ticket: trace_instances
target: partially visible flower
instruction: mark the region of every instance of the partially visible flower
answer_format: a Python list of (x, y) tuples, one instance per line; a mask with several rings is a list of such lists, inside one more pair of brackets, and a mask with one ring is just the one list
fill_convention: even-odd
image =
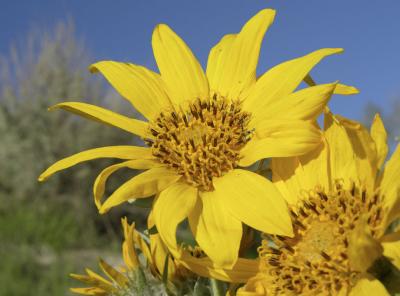
[[(50, 109), (61, 108), (124, 130), (144, 138), (149, 147), (124, 146), (104, 147), (85, 151), (59, 161), (46, 170), (39, 179), (44, 180), (56, 172), (85, 161), (100, 158), (117, 158), (127, 160), (111, 166), (102, 171), (96, 180), (94, 187), (95, 202), (101, 214), (130, 199), (157, 195), (153, 208), (155, 223), (162, 239), (175, 257), (179, 256), (176, 238), (177, 225), (187, 218), (197, 243), (217, 266), (231, 268), (237, 260), (242, 232), (242, 223), (261, 231), (282, 235), (292, 235), (292, 229), (285, 201), (269, 181), (252, 172), (238, 168), (248, 166), (263, 158), (296, 156), (308, 152), (320, 143), (321, 135), (312, 122), (321, 112), (333, 93), (351, 94), (358, 91), (352, 87), (343, 92), (343, 87), (336, 82), (309, 87), (296, 91), (303, 79), (325, 57), (343, 52), (341, 48), (325, 48), (275, 66), (260, 77), (255, 76), (263, 36), (275, 18), (275, 11), (266, 9), (259, 12), (247, 22), (239, 33), (226, 35), (210, 52), (205, 74), (200, 64), (184, 41), (165, 24), (158, 25), (153, 32), (152, 43), (155, 58), (161, 75), (136, 65), (111, 61), (102, 61), (91, 66), (91, 72), (101, 72), (122, 96), (128, 99), (136, 109), (144, 115), (148, 122), (130, 118), (93, 105), (76, 102), (61, 103)], [(111, 174), (123, 167), (148, 170), (126, 182), (102, 204), (102, 199), (106, 181)]]
[(291, 206), (291, 216), (295, 235), (291, 238), (283, 236), (270, 236), (264, 240), (259, 250), (259, 256), (261, 261), (259, 273), (237, 292), (240, 296), (260, 295), (389, 295), (384, 286), (375, 276), (379, 276), (379, 270), (375, 270), (377, 262), (385, 262), (382, 256), (386, 256), (396, 267), (400, 268), (400, 232), (387, 233), (389, 225), (400, 216), (400, 145), (382, 169), (388, 150), (385, 129), (378, 114), (374, 120), (370, 132), (357, 122), (333, 115), (329, 112), (325, 115), (324, 142), (319, 148), (303, 156), (290, 158), (272, 159), (273, 181)]
[(127, 275), (115, 269), (110, 265), (103, 260), (101, 258), (99, 264), (102, 270), (106, 274), (106, 278), (87, 268), (86, 271), (87, 275), (70, 274), (71, 277), (88, 285), (90, 287), (76, 288), (69, 289), (74, 293), (85, 295), (105, 296), (116, 295), (117, 293), (121, 293), (127, 289), (129, 280)]
[[(136, 252), (135, 243), (145, 255), (149, 251), (148, 247), (140, 237), (140, 235), (135, 229), (133, 224), (129, 225), (125, 217), (121, 220), (124, 234), (124, 240), (122, 244), (122, 253), (125, 266), (117, 270), (102, 259), (100, 259), (99, 265), (108, 278), (105, 278), (101, 276), (89, 269), (86, 269), (86, 275), (71, 274), (71, 277), (84, 283), (90, 286), (86, 288), (71, 288), (71, 291), (78, 294), (87, 295), (125, 295), (124, 292), (129, 291), (131, 292), (146, 289), (146, 280), (141, 268), (138, 256)], [(151, 262), (150, 266), (155, 265)]]

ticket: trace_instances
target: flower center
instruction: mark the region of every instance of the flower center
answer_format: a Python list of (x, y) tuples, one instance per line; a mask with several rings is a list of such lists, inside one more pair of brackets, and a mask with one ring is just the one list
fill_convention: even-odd
[(279, 236), (270, 236), (268, 240), (264, 240), (262, 245), (259, 249), (259, 254), (263, 261), (265, 272), (271, 276), (271, 293), (290, 295), (304, 294), (309, 295), (336, 295), (340, 289), (353, 286), (360, 273), (350, 267), (348, 256), (349, 239), (358, 221), (363, 217), (367, 217), (367, 224), (373, 237), (378, 238), (383, 216), (382, 203), (380, 196), (376, 193), (369, 196), (366, 191), (353, 185), (350, 190), (345, 190), (337, 183), (334, 190), (327, 194), (319, 189), (309, 193), (309, 197), (297, 207), (292, 208), (291, 215), (295, 237), (291, 238)]
[(250, 118), (250, 113), (242, 111), (240, 101), (230, 101), (215, 94), (212, 99), (202, 100), (198, 99), (176, 109), (161, 112), (157, 119), (150, 123), (150, 132), (155, 138), (147, 141), (156, 157), (163, 163), (177, 170), (186, 180), (190, 184), (204, 191), (210, 191), (214, 190), (212, 182), (213, 177), (220, 177), (226, 172), (236, 167), (239, 159), (239, 152), (249, 140), (252, 134), (247, 128)]

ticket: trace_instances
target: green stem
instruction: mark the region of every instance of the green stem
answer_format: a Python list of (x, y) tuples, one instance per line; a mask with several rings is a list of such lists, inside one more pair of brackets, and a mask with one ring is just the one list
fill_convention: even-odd
[(223, 283), (222, 282), (215, 279), (210, 279), (210, 283), (212, 292), (212, 296), (222, 296), (226, 295), (224, 293)]

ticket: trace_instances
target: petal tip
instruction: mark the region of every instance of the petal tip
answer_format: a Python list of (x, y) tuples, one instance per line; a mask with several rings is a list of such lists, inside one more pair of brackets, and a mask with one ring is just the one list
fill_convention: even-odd
[(98, 73), (99, 71), (97, 67), (99, 63), (102, 63), (100, 62), (96, 62), (98, 63), (91, 64), (88, 68), (89, 72), (92, 74)]

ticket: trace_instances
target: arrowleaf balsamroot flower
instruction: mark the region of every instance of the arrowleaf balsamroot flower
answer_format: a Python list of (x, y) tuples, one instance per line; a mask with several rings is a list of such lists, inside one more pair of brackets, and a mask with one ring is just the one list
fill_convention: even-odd
[[(86, 271), (87, 275), (70, 274), (71, 277), (84, 283), (91, 286), (90, 287), (78, 288), (71, 288), (71, 291), (78, 294), (87, 295), (97, 295), (99, 296), (123, 294), (123, 292), (129, 289), (134, 290), (136, 283), (132, 282), (139, 280), (138, 276), (141, 271), (137, 254), (134, 245), (134, 241), (137, 234), (134, 228), (134, 224), (130, 225), (128, 224), (126, 219), (122, 219), (122, 223), (124, 231), (124, 241), (122, 245), (122, 249), (123, 259), (126, 266), (119, 271), (100, 258), (99, 266), (109, 279), (104, 278), (88, 268)], [(144, 252), (148, 250), (143, 248)]]
[(360, 123), (327, 113), (325, 120), (325, 142), (317, 149), (303, 156), (288, 158), (279, 158), (272, 160), (273, 181), (291, 205), (291, 216), (293, 223), (294, 237), (272, 236), (264, 241), (259, 250), (259, 256), (261, 261), (259, 273), (238, 291), (238, 295), (377, 295), (389, 295), (382, 283), (375, 277), (376, 271), (373, 265), (385, 256), (398, 268), (400, 267), (400, 237), (398, 232), (386, 234), (390, 223), (400, 216), (400, 145), (382, 169), (388, 151), (385, 128), (377, 114), (369, 133)]
[[(334, 92), (341, 93), (341, 87), (337, 82), (310, 87), (294, 92), (313, 67), (325, 57), (342, 52), (340, 48), (326, 48), (278, 65), (257, 78), (256, 71), (261, 44), (265, 33), (273, 21), (275, 14), (274, 10), (266, 9), (259, 12), (247, 22), (239, 33), (226, 35), (211, 49), (205, 74), (198, 61), (183, 40), (166, 25), (162, 24), (155, 28), (152, 38), (153, 49), (160, 75), (139, 65), (110, 61), (102, 61), (90, 66), (91, 72), (100, 72), (148, 121), (133, 119), (102, 108), (84, 103), (72, 102), (61, 103), (50, 109), (60, 108), (120, 128), (143, 138), (149, 147), (120, 146), (104, 147), (85, 151), (59, 161), (46, 170), (39, 179), (44, 180), (54, 173), (82, 162), (98, 158), (116, 158), (125, 160), (102, 171), (96, 180), (94, 187), (95, 202), (102, 214), (127, 200), (157, 195), (153, 206), (154, 220), (161, 237), (174, 256), (179, 256), (176, 240), (176, 229), (178, 224), (188, 217), (190, 226), (200, 247), (220, 267), (230, 268), (235, 264), (242, 235), (242, 222), (258, 230), (279, 235), (292, 235), (292, 229), (286, 203), (270, 181), (254, 173), (237, 167), (248, 166), (263, 158), (296, 156), (308, 152), (320, 143), (322, 135), (312, 122), (320, 113)], [(102, 199), (106, 180), (114, 172), (123, 167), (148, 170), (123, 184), (102, 204)], [(356, 93), (356, 89), (342, 94)]]

